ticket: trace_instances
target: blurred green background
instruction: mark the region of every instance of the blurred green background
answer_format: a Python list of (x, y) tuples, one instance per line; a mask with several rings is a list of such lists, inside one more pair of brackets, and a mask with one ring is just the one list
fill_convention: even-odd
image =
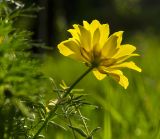
[[(67, 58), (59, 54), (56, 47), (59, 42), (68, 38), (69, 34), (67, 31), (74, 23), (82, 24), (82, 20), (92, 21), (93, 19), (97, 19), (102, 23), (109, 23), (110, 27), (111, 33), (121, 30), (125, 31), (123, 39), (123, 43), (129, 43), (134, 45), (137, 47), (137, 51), (141, 56), (134, 59), (142, 69), (142, 73), (127, 70), (123, 72), (129, 77), (130, 84), (127, 90), (125, 90), (111, 79), (107, 78), (102, 81), (96, 80), (91, 73), (76, 87), (85, 91), (80, 93), (86, 93), (86, 100), (97, 107), (89, 106), (84, 107), (82, 113), (88, 118), (87, 122), (90, 130), (98, 126), (102, 128), (95, 134), (95, 139), (160, 139), (160, 84), (160, 73), (159, 75), (160, 67), (160, 28), (159, 30), (160, 22), (160, 0), (80, 0), (25, 0), (26, 6), (35, 3), (45, 8), (38, 13), (36, 18), (22, 18), (18, 20), (16, 25), (26, 28), (34, 32), (33, 39), (44, 43), (54, 49), (48, 51), (42, 49), (40, 50), (36, 48), (34, 52), (39, 52), (42, 56), (44, 62), (41, 70), (47, 75), (55, 79), (58, 85), (63, 80), (69, 85), (82, 73), (83, 73), (86, 68), (83, 64)], [(53, 127), (47, 132), (51, 139), (71, 139), (72, 134), (57, 127)]]

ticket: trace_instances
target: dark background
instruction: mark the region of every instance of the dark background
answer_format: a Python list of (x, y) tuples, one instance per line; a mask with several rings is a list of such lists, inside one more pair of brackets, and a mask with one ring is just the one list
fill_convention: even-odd
[(137, 31), (142, 31), (142, 32), (147, 30), (154, 33), (159, 34), (160, 18), (159, 19), (160, 13), (160, 0), (25, 0), (26, 6), (28, 6), (35, 3), (44, 9), (37, 13), (37, 18), (29, 19), (25, 19), (25, 23), (34, 33), (34, 39), (44, 42), (50, 46), (54, 46), (61, 41), (66, 38), (67, 33), (67, 29), (71, 28), (72, 24), (76, 23), (81, 24), (84, 19), (90, 22), (94, 19), (98, 19), (101, 23), (110, 23), (111, 33), (120, 30), (124, 30), (128, 34), (133, 33)]

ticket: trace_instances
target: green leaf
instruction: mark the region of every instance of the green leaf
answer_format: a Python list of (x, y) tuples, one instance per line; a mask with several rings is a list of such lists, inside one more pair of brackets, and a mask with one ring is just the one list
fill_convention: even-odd
[(99, 130), (100, 128), (101, 130), (101, 127), (97, 127), (91, 131), (90, 136), (94, 136), (92, 135)]
[(67, 129), (61, 125), (53, 121), (51, 121), (47, 124), (51, 124), (64, 130), (67, 131)]
[(87, 135), (82, 129), (68, 125), (68, 126), (74, 130), (82, 136), (87, 138), (88, 136)]

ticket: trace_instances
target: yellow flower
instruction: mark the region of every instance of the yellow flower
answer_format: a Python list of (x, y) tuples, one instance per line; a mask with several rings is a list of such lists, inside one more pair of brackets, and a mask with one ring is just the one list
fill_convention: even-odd
[(123, 31), (120, 31), (116, 32), (110, 36), (109, 35), (109, 25), (107, 24), (100, 24), (98, 20), (93, 20), (90, 25), (87, 21), (83, 21), (83, 26), (77, 24), (73, 25), (73, 29), (69, 29), (68, 32), (70, 32), (72, 36), (73, 37), (68, 39), (62, 42), (58, 45), (58, 48), (61, 54), (65, 55), (63, 56), (68, 56), (74, 59), (84, 62), (87, 66), (92, 67), (93, 67), (93, 73), (96, 77), (97, 79), (101, 80), (105, 78), (107, 74), (108, 75), (112, 77), (122, 86), (126, 89), (129, 83), (127, 78), (123, 75), (122, 68), (128, 68), (141, 72), (141, 69), (137, 66), (136, 66), (134, 62), (130, 61), (131, 62), (125, 62), (125, 60), (133, 56), (138, 56), (138, 54), (133, 53), (136, 49), (137, 48), (129, 44), (121, 44)]

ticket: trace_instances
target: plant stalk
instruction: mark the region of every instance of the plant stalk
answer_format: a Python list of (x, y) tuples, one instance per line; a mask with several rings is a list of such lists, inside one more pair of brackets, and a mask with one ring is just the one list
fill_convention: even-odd
[(77, 84), (78, 83), (93, 69), (93, 67), (91, 67), (85, 71), (75, 82), (71, 85), (67, 91), (63, 96), (62, 98), (65, 98)]
[(42, 125), (38, 130), (32, 139), (36, 139), (43, 129), (43, 127), (44, 129), (50, 119), (56, 115), (56, 112), (58, 108), (59, 103), (61, 100), (62, 99), (68, 96), (72, 90), (85, 76), (91, 71), (92, 71), (93, 67), (91, 67), (85, 71), (77, 80), (73, 83), (62, 97), (58, 99), (57, 103), (55, 105), (54, 109), (50, 111), (49, 115), (47, 117)]
[(89, 136), (89, 131), (85, 120), (79, 108), (77, 109), (80, 116), (82, 120), (83, 124), (84, 127), (88, 136)]

